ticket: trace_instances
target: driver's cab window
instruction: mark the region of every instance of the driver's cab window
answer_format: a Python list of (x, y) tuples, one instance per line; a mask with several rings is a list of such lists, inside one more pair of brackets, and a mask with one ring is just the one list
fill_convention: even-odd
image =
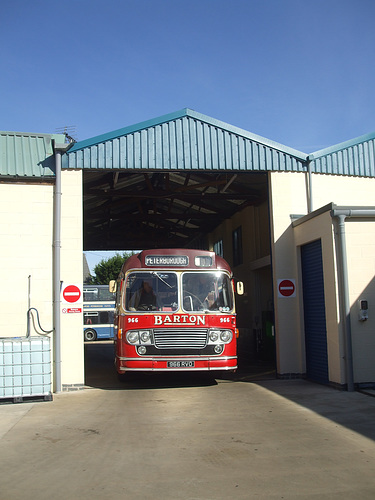
[(233, 308), (233, 294), (229, 277), (225, 274), (221, 272), (185, 272), (182, 277), (182, 285), (183, 307), (185, 311), (203, 311), (207, 310), (211, 311), (230, 312)]
[(165, 272), (140, 272), (131, 273), (127, 276), (125, 291), (125, 309), (129, 311), (174, 311), (178, 309), (177, 277), (175, 273)]

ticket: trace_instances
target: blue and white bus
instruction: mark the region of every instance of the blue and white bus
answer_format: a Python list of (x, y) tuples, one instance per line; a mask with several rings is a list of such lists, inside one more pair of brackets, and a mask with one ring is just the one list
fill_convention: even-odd
[(94, 341), (98, 339), (113, 339), (114, 335), (114, 321), (115, 299), (115, 294), (110, 292), (107, 285), (84, 285), (83, 290), (83, 324), (84, 341)]

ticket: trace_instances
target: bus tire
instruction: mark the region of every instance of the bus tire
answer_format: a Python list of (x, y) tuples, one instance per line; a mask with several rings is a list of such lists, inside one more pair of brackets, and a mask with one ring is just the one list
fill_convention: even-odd
[(87, 341), (95, 341), (97, 338), (97, 334), (95, 330), (93, 329), (86, 329), (84, 332), (84, 340)]

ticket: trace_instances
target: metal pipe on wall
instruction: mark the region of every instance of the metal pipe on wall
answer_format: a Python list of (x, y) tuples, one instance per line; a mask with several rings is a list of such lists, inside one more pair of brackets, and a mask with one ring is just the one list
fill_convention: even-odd
[(338, 235), (339, 239), (338, 256), (338, 267), (340, 292), (339, 296), (342, 322), (344, 335), (345, 355), (346, 378), (347, 384), (347, 390), (350, 392), (354, 391), (354, 379), (353, 366), (352, 347), (351, 324), (348, 277), (347, 262), (345, 227), (345, 215), (337, 215), (338, 223)]
[(312, 186), (311, 160), (312, 161), (309, 156), (306, 163), (307, 169), (307, 185), (306, 189), (307, 193), (307, 203), (308, 213), (311, 213), (313, 210)]
[(55, 365), (54, 376), (55, 393), (61, 392), (62, 388), (61, 367), (61, 300), (60, 296), (61, 290), (61, 279), (60, 275), (61, 263), (61, 200), (62, 196), (61, 187), (61, 174), (62, 154), (72, 147), (73, 143), (65, 144), (56, 144), (54, 141), (55, 165), (55, 185), (54, 196), (53, 219), (53, 302), (54, 346), (54, 361)]
[(55, 189), (54, 196), (53, 229), (53, 306), (54, 328), (54, 357), (55, 369), (54, 378), (55, 392), (61, 392), (62, 388), (61, 379), (61, 320), (60, 316), (61, 312), (60, 285), (60, 264), (61, 242), (61, 183), (61, 162), (62, 150), (55, 147)]

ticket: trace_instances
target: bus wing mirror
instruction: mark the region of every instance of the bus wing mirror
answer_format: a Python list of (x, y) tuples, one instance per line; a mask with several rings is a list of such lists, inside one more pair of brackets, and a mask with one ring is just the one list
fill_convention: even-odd
[(117, 288), (116, 283), (116, 281), (115, 280), (111, 280), (109, 283), (109, 290), (111, 293), (115, 293)]
[(244, 293), (244, 285), (242, 281), (238, 281), (240, 282), (237, 282), (236, 287), (238, 296), (239, 295), (243, 295)]

